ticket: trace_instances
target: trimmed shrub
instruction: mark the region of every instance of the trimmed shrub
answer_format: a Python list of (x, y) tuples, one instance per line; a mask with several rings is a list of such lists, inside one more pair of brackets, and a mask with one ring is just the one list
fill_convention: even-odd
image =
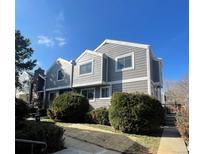
[(184, 139), (187, 145), (189, 144), (189, 111), (188, 104), (187, 106), (183, 106), (177, 110), (176, 117), (176, 126), (181, 135)]
[[(42, 141), (47, 143), (47, 151), (48, 153), (52, 153), (61, 149), (64, 148), (64, 141), (63, 136), (64, 130), (60, 127), (57, 126), (52, 123), (48, 122), (44, 122), (28, 121), (20, 121), (18, 125), (17, 127), (16, 125), (15, 138), (20, 139), (26, 139), (31, 140)], [(22, 143), (16, 142), (16, 154), (27, 154), (31, 152), (31, 145), (27, 143)], [(44, 147), (41, 145), (34, 145), (34, 153), (36, 154), (40, 154), (42, 153), (41, 149)]]
[(121, 132), (132, 133), (149, 133), (159, 128), (161, 123), (163, 122), (164, 116), (164, 110), (160, 102), (157, 100), (149, 96), (150, 95), (135, 93), (137, 94), (129, 93), (114, 93), (111, 100), (111, 105), (109, 109), (109, 120), (111, 124), (114, 128), (123, 131)]
[(87, 120), (88, 123), (92, 123), (104, 125), (110, 125), (108, 116), (109, 114), (108, 109), (104, 108), (105, 107), (102, 107), (98, 108), (87, 113), (87, 114), (86, 118), (89, 118), (85, 120)]
[(83, 96), (77, 93), (69, 92), (71, 93), (66, 93), (58, 96), (56, 97), (51, 105), (48, 110), (48, 115), (51, 119), (56, 120), (64, 121), (69, 122), (82, 122), (84, 119), (86, 112), (88, 112), (89, 106), (88, 99)]
[(19, 120), (19, 119), (23, 119), (27, 116), (29, 112), (29, 108), (26, 102), (25, 102), (21, 99), (15, 98), (15, 118)]

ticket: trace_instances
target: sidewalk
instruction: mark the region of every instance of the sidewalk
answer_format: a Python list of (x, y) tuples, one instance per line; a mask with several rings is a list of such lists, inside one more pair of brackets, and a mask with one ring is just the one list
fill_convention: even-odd
[(118, 152), (105, 149), (96, 145), (85, 142), (75, 139), (71, 138), (72, 137), (65, 136), (65, 147), (68, 148), (54, 153), (52, 154), (69, 154), (67, 153), (72, 154), (121, 154), (119, 153)]
[(176, 128), (177, 127), (165, 127), (161, 138), (159, 147), (158, 152), (157, 154), (188, 154), (185, 144), (183, 140), (180, 136)]

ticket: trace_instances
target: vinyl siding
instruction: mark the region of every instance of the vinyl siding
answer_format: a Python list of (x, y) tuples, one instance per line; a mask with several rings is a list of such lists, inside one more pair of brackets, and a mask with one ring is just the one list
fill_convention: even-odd
[[(51, 68), (47, 73), (46, 85), (46, 89), (55, 88), (61, 87), (70, 86), (70, 82), (72, 66), (70, 63), (61, 61), (57, 61)], [(61, 68), (64, 72), (64, 76), (65, 75), (63, 80), (58, 81), (57, 78), (57, 74), (58, 70), (60, 70)]]
[(141, 81), (131, 82), (119, 84), (113, 84), (112, 87), (112, 92), (126, 92), (130, 93), (139, 92), (147, 94), (148, 92), (147, 80), (143, 80)]
[(103, 81), (106, 82), (108, 81), (108, 58), (107, 57), (103, 57)]
[(160, 74), (159, 61), (153, 60), (152, 61), (152, 67), (153, 73), (152, 78), (154, 82), (160, 82)]
[[(94, 55), (89, 53), (85, 53), (76, 64), (74, 67), (73, 82), (73, 87), (75, 87), (79, 85), (83, 85), (84, 84), (89, 85), (89, 83), (96, 82), (102, 82), (102, 57), (100, 56)], [(93, 73), (91, 74), (85, 75), (87, 74), (81, 75), (79, 73), (79, 69), (81, 64), (87, 61), (91, 61), (89, 60), (93, 60)]]
[[(142, 77), (148, 76), (147, 75), (147, 68), (146, 53), (146, 49), (142, 48), (132, 47), (124, 45), (122, 45), (112, 44), (108, 43), (99, 48), (96, 52), (103, 53), (104, 53), (109, 57), (108, 60), (108, 69), (109, 67), (108, 74), (108, 81), (113, 81), (127, 79)], [(134, 69), (125, 71), (115, 72), (115, 58), (122, 55), (129, 53), (131, 53), (134, 52)]]
[(101, 107), (105, 107), (108, 108), (110, 104), (110, 99), (100, 99), (100, 86), (93, 86), (91, 87), (82, 88), (78, 88), (74, 89), (77, 91), (75, 92), (81, 93), (81, 89), (92, 88), (96, 89), (95, 90), (95, 97), (94, 101), (89, 101), (89, 103), (92, 107), (96, 109), (97, 108)]

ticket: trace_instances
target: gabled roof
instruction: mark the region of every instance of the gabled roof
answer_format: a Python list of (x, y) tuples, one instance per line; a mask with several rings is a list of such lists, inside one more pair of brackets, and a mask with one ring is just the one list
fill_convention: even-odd
[(96, 51), (105, 44), (107, 43), (114, 44), (123, 45), (136, 47), (148, 49), (150, 48), (150, 45), (145, 44), (135, 43), (123, 41), (114, 40), (106, 39), (102, 42), (104, 43), (102, 43), (93, 51)]
[(101, 53), (99, 53), (89, 50), (86, 49), (76, 60), (77, 63), (81, 58), (82, 57), (87, 53), (92, 54), (97, 56), (101, 56), (101, 58), (103, 54)]
[(71, 65), (71, 61), (66, 60), (62, 58), (58, 58), (50, 67), (46, 72), (46, 75), (50, 70), (56, 63), (61, 61), (67, 63)]

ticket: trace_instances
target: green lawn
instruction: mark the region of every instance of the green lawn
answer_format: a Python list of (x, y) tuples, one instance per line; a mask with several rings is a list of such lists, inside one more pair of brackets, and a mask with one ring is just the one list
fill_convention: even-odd
[[(155, 154), (157, 153), (160, 141), (160, 137), (162, 132), (161, 130), (158, 132), (154, 134), (147, 136), (149, 135), (140, 135), (123, 133), (119, 131), (115, 131), (111, 126), (100, 125), (96, 124), (76, 124), (70, 123), (56, 122), (55, 124), (64, 128), (65, 130), (65, 136), (67, 136), (71, 137), (91, 143), (98, 145), (105, 148), (115, 150), (120, 152), (129, 153), (134, 153), (138, 154), (151, 153)], [(51, 121), (52, 123), (52, 120), (45, 120), (47, 121)]]

